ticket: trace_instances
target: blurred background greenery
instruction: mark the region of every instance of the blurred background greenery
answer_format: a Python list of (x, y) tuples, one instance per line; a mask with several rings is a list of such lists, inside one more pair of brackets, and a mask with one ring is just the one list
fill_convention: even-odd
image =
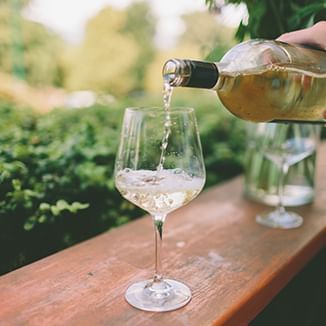
[[(25, 11), (34, 4), (32, 0), (2, 0), (0, 6), (0, 155), (0, 274), (11, 270), (62, 249), (141, 216), (143, 212), (121, 198), (115, 189), (112, 176), (115, 154), (118, 145), (120, 125), (124, 108), (130, 106), (162, 106), (162, 87), (161, 68), (166, 59), (173, 57), (218, 60), (230, 48), (240, 39), (247, 37), (264, 37), (273, 38), (283, 32), (302, 26), (307, 26), (320, 19), (325, 19), (325, 1), (206, 1), (206, 10), (191, 11), (181, 16), (182, 24), (178, 38), (173, 46), (166, 47), (154, 41), (157, 31), (157, 20), (148, 1), (132, 1), (123, 9), (107, 5), (88, 20), (82, 39), (73, 45), (44, 25), (28, 19)], [(195, 90), (176, 90), (171, 105), (191, 106), (196, 109), (207, 171), (207, 187), (214, 185), (243, 171), (244, 137), (244, 124), (232, 116), (223, 109), (216, 96), (207, 91)], [(237, 29), (226, 24), (224, 18), (228, 3), (242, 4), (244, 17)], [(278, 8), (270, 11), (270, 6)]]

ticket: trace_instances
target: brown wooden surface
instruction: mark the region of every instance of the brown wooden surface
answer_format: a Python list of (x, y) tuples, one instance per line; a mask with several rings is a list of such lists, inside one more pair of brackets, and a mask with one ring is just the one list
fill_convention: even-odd
[(202, 194), (190, 204), (170, 215), (165, 226), (163, 264), (166, 276), (182, 280), (190, 286), (193, 292), (193, 299), (187, 306), (176, 311), (165, 313), (142, 312), (129, 306), (124, 299), (124, 292), (130, 283), (151, 277), (153, 266), (153, 231), (150, 217), (146, 217), (109, 232), (1, 277), (0, 282), (0, 325), (186, 325), (244, 325), (254, 318), (304, 265), (325, 245), (326, 215), (326, 144), (319, 150), (317, 181), (317, 196), (314, 204), (295, 209), (304, 216), (304, 226), (293, 230), (279, 230), (266, 228), (255, 223), (254, 216), (267, 207), (247, 201), (242, 198), (243, 178), (237, 178)]

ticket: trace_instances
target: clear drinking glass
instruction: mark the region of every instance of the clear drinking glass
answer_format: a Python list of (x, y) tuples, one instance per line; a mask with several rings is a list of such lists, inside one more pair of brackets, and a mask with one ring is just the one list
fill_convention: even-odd
[[(269, 123), (260, 123), (246, 122), (246, 129), (247, 133), (246, 142), (245, 167), (245, 172), (244, 195), (249, 199), (272, 206), (276, 206), (279, 202), (278, 189), (278, 184), (279, 168), (270, 160), (264, 155), (261, 149), (265, 135), (269, 128), (275, 128)], [(313, 154), (293, 165), (289, 167), (283, 188), (283, 204), (287, 207), (292, 207), (304, 205), (310, 203), (314, 200), (315, 192), (316, 150)], [(314, 127), (319, 143), (321, 126), (315, 123)], [(307, 123), (304, 128), (312, 128)]]
[(126, 291), (125, 298), (131, 305), (142, 310), (151, 311), (169, 311), (182, 307), (191, 300), (191, 290), (184, 284), (175, 280), (163, 278), (161, 266), (161, 253), (163, 226), (167, 214), (191, 201), (201, 192), (205, 182), (205, 171), (201, 147), (194, 110), (190, 108), (170, 108), (169, 114), (161, 108), (127, 108), (124, 115), (120, 144), (116, 160), (115, 171), (115, 185), (123, 197), (151, 214), (153, 220), (155, 235), (155, 271), (153, 279), (141, 281), (131, 285)]
[(273, 162), (279, 168), (278, 187), (278, 206), (274, 211), (260, 214), (256, 216), (256, 221), (260, 224), (270, 227), (288, 229), (299, 227), (303, 223), (303, 219), (298, 213), (287, 211), (283, 204), (284, 183), (288, 173), (289, 167), (310, 156), (315, 154), (319, 134), (318, 129), (315, 125), (292, 123), (270, 123), (266, 129), (263, 137), (261, 138), (259, 147), (265, 157)]

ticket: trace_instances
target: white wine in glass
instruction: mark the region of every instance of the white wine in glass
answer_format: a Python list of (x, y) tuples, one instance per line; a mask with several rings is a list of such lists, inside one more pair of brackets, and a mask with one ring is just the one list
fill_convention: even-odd
[(141, 281), (131, 285), (126, 291), (125, 298), (131, 305), (139, 309), (149, 311), (168, 311), (177, 309), (188, 303), (191, 298), (191, 290), (184, 284), (175, 280), (163, 278), (161, 263), (161, 252), (163, 229), (164, 222), (167, 214), (188, 203), (200, 193), (205, 183), (205, 171), (201, 147), (194, 110), (190, 108), (170, 108), (168, 115), (168, 133), (166, 133), (167, 127), (167, 112), (160, 108), (128, 108), (125, 112), (122, 129), (119, 149), (116, 160), (115, 171), (115, 185), (124, 198), (151, 214), (154, 223), (155, 237), (155, 271), (153, 279)]

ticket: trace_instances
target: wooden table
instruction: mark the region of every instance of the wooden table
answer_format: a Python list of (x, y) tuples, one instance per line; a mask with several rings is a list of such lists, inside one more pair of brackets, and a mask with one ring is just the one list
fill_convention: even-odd
[(166, 276), (182, 280), (190, 286), (193, 292), (193, 299), (187, 306), (176, 311), (165, 313), (152, 313), (140, 311), (128, 305), (124, 299), (124, 292), (130, 283), (152, 277), (153, 263), (153, 229), (150, 217), (145, 217), (10, 273), (0, 278), (0, 325), (170, 325), (245, 325), (257, 315), (289, 281), (295, 275), (326, 245), (326, 143), (320, 150), (318, 159), (317, 194), (314, 204), (295, 209), (304, 216), (304, 225), (298, 229), (284, 230), (266, 228), (255, 223), (254, 216), (267, 207), (244, 200), (242, 196), (243, 181), (241, 177), (206, 191), (190, 204), (180, 209), (168, 217), (165, 227), (163, 255), (163, 265)]

